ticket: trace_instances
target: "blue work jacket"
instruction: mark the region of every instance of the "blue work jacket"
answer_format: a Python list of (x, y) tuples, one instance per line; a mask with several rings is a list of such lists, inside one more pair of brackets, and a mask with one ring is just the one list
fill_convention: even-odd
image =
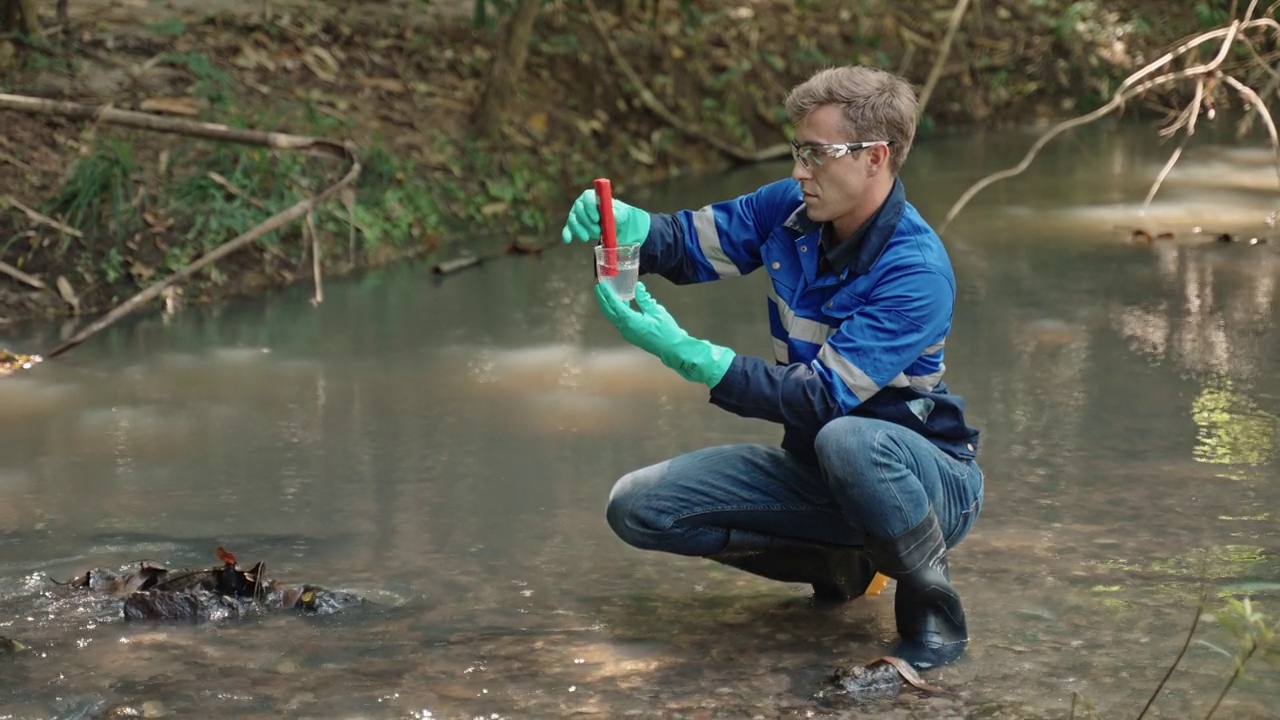
[(945, 341), (950, 329), (955, 298), (955, 278), (941, 239), (907, 201), (900, 179), (863, 232), (856, 254), (842, 267), (819, 270), (821, 225), (809, 219), (798, 182), (787, 178), (737, 198), (671, 214), (654, 214), (641, 254), (641, 273), (656, 273), (679, 285), (745, 275), (763, 266), (771, 279), (767, 302), (774, 362), (737, 354), (723, 379), (711, 391), (710, 402), (739, 415), (782, 423), (785, 429), (782, 447), (810, 463), (817, 464), (814, 442), (819, 430), (833, 419), (853, 414), (890, 421), (920, 433), (953, 457), (969, 460), (977, 454), (979, 432), (965, 424), (963, 398), (949, 393), (943, 381)]

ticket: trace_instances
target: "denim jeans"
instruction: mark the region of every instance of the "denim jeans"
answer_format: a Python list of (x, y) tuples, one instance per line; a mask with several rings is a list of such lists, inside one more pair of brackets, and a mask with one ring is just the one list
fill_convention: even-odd
[(607, 510), (608, 522), (621, 539), (635, 547), (691, 556), (708, 556), (728, 550), (748, 549), (753, 539), (765, 548), (774, 537), (840, 546), (862, 546), (864, 537), (896, 538), (917, 526), (932, 505), (948, 547), (955, 545), (968, 533), (979, 514), (983, 498), (983, 475), (975, 461), (960, 461), (946, 454), (918, 433), (885, 421), (846, 416), (826, 425), (816, 439), (819, 466), (808, 465), (780, 448), (749, 444), (709, 447), (626, 474), (612, 489)]

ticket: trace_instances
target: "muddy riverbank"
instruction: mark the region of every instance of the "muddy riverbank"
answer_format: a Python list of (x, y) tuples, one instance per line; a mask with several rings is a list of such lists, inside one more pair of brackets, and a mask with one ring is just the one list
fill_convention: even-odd
[[(610, 175), (620, 196), (646, 182), (719, 171), (770, 154), (786, 137), (781, 102), (787, 88), (821, 66), (854, 61), (892, 69), (924, 88), (941, 50), (953, 7), (949, 1), (919, 4), (807, 2), (583, 4), (569, 1), (545, 3), (535, 27), (523, 83), (497, 136), (479, 136), (474, 115), (501, 37), (500, 17), (475, 18), (470, 3), (369, 2), (353, 5), (306, 2), (253, 3), (72, 2), (69, 25), (35, 44), (7, 41), (15, 51), (0, 68), (3, 92), (140, 110), (257, 129), (355, 141), (364, 167), (352, 209), (334, 201), (315, 214), (320, 263), (297, 222), (198, 275), (146, 308), (153, 312), (311, 281), (317, 266), (326, 278), (423, 254), (444, 260), (554, 241), (565, 206), (594, 177)], [(0, 197), (11, 200), (0, 219), (4, 262), (28, 276), (0, 275), (0, 325), (98, 314), (338, 178), (336, 164), (288, 153), (117, 127), (104, 123), (0, 110)], [(968, 128), (1041, 124), (1097, 107), (1119, 81), (1173, 40), (1218, 19), (1141, 0), (1107, 4), (1006, 0), (969, 9), (945, 58), (921, 122), (921, 139)]]

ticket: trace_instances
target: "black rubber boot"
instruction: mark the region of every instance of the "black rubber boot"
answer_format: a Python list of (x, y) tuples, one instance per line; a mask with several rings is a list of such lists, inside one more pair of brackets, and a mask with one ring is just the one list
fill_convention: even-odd
[(901, 642), (893, 654), (908, 662), (919, 671), (948, 664), (959, 658), (967, 648), (968, 636), (964, 613), (959, 596), (949, 582), (945, 542), (934, 511), (931, 507), (925, 518), (916, 526), (902, 536), (890, 539), (866, 537), (866, 552), (878, 571), (897, 581), (895, 600), (895, 618)]
[(731, 532), (730, 543), (723, 552), (708, 556), (708, 559), (770, 579), (784, 582), (807, 583), (813, 587), (815, 600), (822, 602), (844, 602), (863, 595), (875, 576), (875, 571), (862, 548), (823, 545), (784, 538), (771, 538), (753, 534), (748, 536)]

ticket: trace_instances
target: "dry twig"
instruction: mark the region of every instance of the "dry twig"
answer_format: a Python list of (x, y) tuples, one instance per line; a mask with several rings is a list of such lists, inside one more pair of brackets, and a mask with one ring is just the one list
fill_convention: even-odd
[(48, 286), (38, 278), (28, 274), (13, 266), (0, 260), (0, 272), (14, 279), (24, 283), (36, 289), (48, 291)]
[(37, 223), (52, 227), (64, 233), (79, 238), (84, 238), (83, 233), (77, 229), (64, 224), (37, 211), (27, 206), (11, 196), (4, 196), (4, 203), (24, 213), (28, 218)]

